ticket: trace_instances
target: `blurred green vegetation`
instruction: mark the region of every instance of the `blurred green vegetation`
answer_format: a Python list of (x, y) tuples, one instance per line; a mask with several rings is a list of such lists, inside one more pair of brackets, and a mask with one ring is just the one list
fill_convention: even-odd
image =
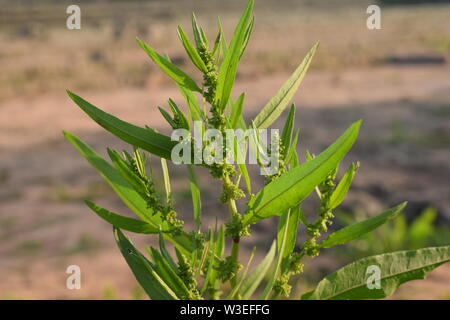
[[(372, 232), (365, 235), (358, 239), (353, 241), (341, 249), (340, 253), (343, 251), (353, 257), (362, 257), (400, 250), (411, 250), (425, 247), (434, 246), (446, 245), (450, 244), (450, 226), (436, 224), (437, 216), (437, 210), (431, 207), (427, 207), (415, 218), (409, 222), (403, 213), (394, 219), (389, 221)], [(337, 216), (340, 221), (345, 225), (349, 225), (368, 217), (366, 213), (359, 211), (354, 214), (340, 212)]]

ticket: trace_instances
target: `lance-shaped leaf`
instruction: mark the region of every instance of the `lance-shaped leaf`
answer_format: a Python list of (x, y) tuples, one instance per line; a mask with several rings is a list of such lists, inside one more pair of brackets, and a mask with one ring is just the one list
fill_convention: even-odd
[(207, 73), (208, 71), (205, 65), (198, 52), (194, 47), (183, 30), (181, 26), (178, 26), (178, 34), (181, 41), (185, 49), (191, 60), (198, 69), (204, 73)]
[[(450, 246), (442, 246), (417, 250), (405, 251), (383, 254), (362, 259), (345, 266), (337, 271), (324, 278), (318, 285), (316, 289), (303, 295), (301, 299), (310, 300), (322, 300), (371, 299), (379, 299), (387, 297), (393, 294), (400, 285), (408, 281), (424, 279), (427, 273), (450, 260)], [(371, 280), (379, 277), (379, 288), (376, 282)]]
[(282, 273), (282, 267), (284, 259), (287, 254), (287, 250), (290, 245), (289, 243), (291, 236), (289, 232), (291, 228), (291, 220), (290, 218), (291, 214), (291, 210), (288, 210), (284, 219), (281, 223), (278, 228), (277, 237), (277, 255), (275, 267), (270, 276), (267, 284), (260, 298), (261, 299), (268, 299), (269, 296), (277, 279)]
[(197, 85), (194, 80), (193, 80), (185, 73), (173, 64), (167, 59), (159, 54), (141, 40), (137, 38), (137, 42), (153, 61), (162, 70), (179, 85), (187, 88), (193, 91), (201, 92), (201, 89)]
[(359, 167), (359, 163), (356, 164), (352, 163), (349, 168), (344, 175), (334, 191), (333, 192), (330, 199), (330, 203), (329, 205), (330, 209), (333, 209), (337, 207), (341, 204), (345, 197), (350, 187), (354, 177)]
[(233, 103), (232, 109), (230, 122), (233, 129), (237, 128), (239, 120), (240, 120), (242, 113), (243, 106), (245, 97), (245, 93), (242, 93), (234, 104)]
[(239, 58), (241, 59), (243, 54), (244, 54), (246, 48), (250, 39), (253, 30), (254, 24), (254, 17), (253, 17), (250, 23), (247, 27), (247, 29), (245, 33), (244, 43), (243, 43), (240, 56)]
[(136, 126), (121, 120), (112, 115), (101, 110), (77, 95), (69, 91), (67, 91), (70, 98), (88, 115), (96, 122), (105, 129), (124, 141), (135, 146), (143, 149), (157, 156), (171, 160), (171, 150), (178, 142), (171, 141), (170, 137), (161, 134), (154, 131)]
[(200, 107), (197, 99), (193, 92), (186, 88), (179, 86), (178, 87), (181, 93), (185, 99), (187, 103), (191, 117), (193, 121), (197, 121), (206, 120), (206, 117), (203, 111)]
[(195, 168), (191, 165), (187, 165), (188, 172), (191, 192), (192, 200), (193, 203), (194, 219), (196, 226), (197, 230), (199, 230), (201, 225), (201, 200), (200, 189), (198, 185), (197, 176), (196, 178)]
[[(277, 239), (278, 247), (282, 260), (281, 272), (283, 273), (285, 271), (287, 264), (287, 259), (293, 251), (296, 245), (298, 225), (300, 220), (300, 208), (296, 207), (289, 210), (281, 216), (279, 221)], [(280, 245), (282, 243), (282, 239), (285, 237), (284, 233), (286, 233), (286, 238), (285, 243), (283, 251)]]
[(274, 241), (271, 246), (268, 252), (264, 258), (256, 268), (251, 272), (250, 276), (246, 279), (242, 285), (240, 293), (243, 299), (249, 299), (253, 294), (260, 284), (270, 269), (274, 260), (276, 253), (276, 241)]
[(287, 118), (286, 119), (285, 124), (282, 131), (281, 137), (281, 141), (283, 148), (282, 155), (285, 160), (290, 148), (294, 129), (295, 113), (295, 106), (296, 105), (292, 104)]
[(178, 299), (176, 295), (154, 270), (150, 262), (140, 253), (120, 230), (121, 229), (114, 228), (114, 234), (116, 242), (121, 252), (128, 264), (138, 282), (151, 299), (160, 300), (173, 300)]
[(273, 98), (268, 102), (256, 117), (254, 121), (256, 127), (262, 129), (269, 127), (281, 114), (288, 105), (294, 95), (299, 87), (302, 81), (314, 55), (318, 47), (318, 42), (311, 49), (298, 67), (287, 81), (283, 85)]
[(331, 234), (321, 243), (320, 247), (325, 248), (329, 248), (336, 245), (340, 245), (346, 243), (359, 237), (366, 233), (370, 232), (383, 224), (389, 220), (394, 218), (403, 210), (407, 203), (404, 202), (380, 214), (370, 218), (343, 228)]
[(181, 111), (173, 100), (169, 98), (168, 103), (171, 109), (173, 114), (178, 118), (180, 122), (179, 124), (180, 128), (183, 128), (189, 131), (190, 129), (189, 122), (188, 120), (182, 111)]
[(136, 233), (145, 234), (156, 234), (160, 232), (158, 228), (152, 225), (147, 222), (119, 215), (108, 210), (90, 201), (85, 200), (85, 202), (89, 208), (93, 211), (100, 217), (109, 223), (118, 228), (132, 232)]
[(208, 46), (208, 42), (206, 38), (202, 28), (198, 25), (195, 14), (193, 13), (192, 12), (192, 17), (191, 19), (193, 32), (196, 45), (197, 48), (203, 48), (201, 47), (207, 48)]
[(160, 107), (158, 107), (159, 110), (162, 115), (172, 128), (173, 129), (177, 129), (177, 125), (174, 121), (174, 120), (170, 114), (166, 111)]
[[(80, 153), (100, 174), (122, 200), (138, 217), (159, 229), (161, 227), (163, 231), (167, 231), (167, 226), (161, 223), (160, 216), (152, 214), (152, 210), (148, 209), (146, 202), (133, 187), (121, 174), (117, 169), (101, 157), (85, 143), (75, 136), (68, 132), (64, 132), (66, 139), (74, 145), (74, 146)], [(184, 234), (177, 236), (172, 236), (169, 234), (164, 234), (165, 238), (172, 242), (175, 246), (185, 254), (188, 255), (193, 251), (193, 247), (191, 241), (188, 236)]]
[(244, 217), (244, 222), (246, 225), (271, 216), (278, 215), (297, 205), (311, 193), (319, 183), (321, 183), (338, 164), (353, 145), (357, 137), (361, 121), (357, 121), (345, 131), (346, 132), (317, 157), (292, 169), (264, 187), (249, 201), (248, 208)]
[(242, 16), (235, 30), (228, 50), (219, 69), (215, 99), (215, 103), (221, 111), (225, 108), (229, 99), (235, 79), (238, 64), (245, 41), (246, 30), (249, 24), (254, 3), (254, 0), (249, 0), (247, 7)]
[(177, 269), (173, 269), (169, 262), (165, 258), (163, 255), (153, 248), (149, 248), (149, 253), (154, 263), (152, 266), (158, 275), (174, 292), (180, 298), (186, 299), (189, 295), (189, 290), (186, 286), (181, 278), (177, 275)]

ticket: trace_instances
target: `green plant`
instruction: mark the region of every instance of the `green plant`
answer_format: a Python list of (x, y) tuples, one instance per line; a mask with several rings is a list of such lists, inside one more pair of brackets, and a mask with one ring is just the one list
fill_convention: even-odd
[[(431, 246), (442, 245), (450, 243), (450, 229), (446, 226), (436, 226), (435, 221), (437, 217), (437, 213), (435, 209), (431, 207), (427, 207), (413, 220), (408, 223), (405, 214), (399, 214), (395, 219), (391, 219), (386, 223), (378, 228), (373, 232), (365, 234), (358, 239), (349, 243), (346, 249), (349, 256), (357, 256), (371, 254), (378, 254), (390, 251), (419, 249), (425, 246)], [(353, 215), (348, 213), (340, 212), (337, 217), (345, 225), (350, 225), (358, 221), (369, 218), (364, 212), (357, 212)]]
[[(289, 105), (307, 70), (318, 46), (314, 45), (295, 71), (277, 93), (248, 125), (242, 115), (245, 93), (233, 100), (231, 95), (238, 64), (248, 43), (254, 24), (252, 16), (253, 0), (250, 0), (228, 45), (219, 23), (218, 35), (211, 47), (205, 34), (193, 15), (192, 24), (195, 43), (191, 43), (182, 28), (178, 26), (178, 34), (189, 57), (204, 76), (201, 86), (171, 62), (169, 58), (160, 55), (139, 39), (139, 44), (158, 67), (174, 80), (186, 101), (188, 113), (183, 113), (173, 100), (168, 101), (171, 113), (160, 108), (161, 114), (174, 130), (184, 129), (189, 134), (177, 142), (149, 127), (142, 128), (123, 121), (99, 109), (72, 92), (68, 92), (71, 99), (98, 124), (132, 146), (134, 152), (107, 150), (112, 164), (103, 159), (81, 140), (66, 131), (65, 136), (105, 179), (123, 201), (140, 219), (129, 218), (112, 212), (90, 201), (85, 202), (95, 213), (114, 226), (114, 235), (120, 249), (140, 285), (151, 299), (250, 299), (258, 290), (260, 299), (273, 299), (290, 294), (290, 277), (303, 272), (303, 258), (317, 256), (320, 250), (349, 242), (375, 229), (397, 214), (406, 204), (401, 204), (379, 215), (346, 227), (322, 239), (334, 217), (333, 212), (343, 201), (358, 168), (357, 164), (352, 163), (338, 183), (337, 176), (339, 164), (357, 138), (361, 121), (355, 122), (328, 148), (315, 157), (308, 153), (305, 162), (300, 163), (297, 148), (299, 130), (294, 135), (295, 105), (291, 106), (282, 133), (270, 141), (270, 152), (262, 153), (257, 162), (263, 171), (267, 169), (263, 157), (276, 155), (277, 171), (271, 172), (265, 171), (265, 185), (254, 195), (252, 191), (252, 182), (245, 163), (231, 164), (227, 161), (231, 149), (232, 161), (246, 155), (238, 146), (242, 142), (257, 150), (266, 150), (269, 145), (260, 140), (256, 133), (269, 127)], [(320, 282), (314, 291), (302, 295), (303, 299), (383, 298), (389, 295), (403, 282), (423, 277), (425, 273), (450, 259), (450, 246), (392, 253), (363, 259), (344, 267)], [(196, 166), (206, 167), (215, 179), (221, 181), (223, 190), (219, 200), (229, 207), (230, 219), (223, 226), (203, 227), (200, 191), (196, 176)], [(174, 149), (186, 160), (194, 210), (193, 215), (194, 226), (188, 231), (183, 221), (179, 220), (173, 204), (167, 159), (174, 161)], [(256, 248), (252, 252), (244, 268), (239, 255), (241, 241), (250, 235), (250, 227), (263, 219), (279, 217), (276, 239), (262, 261), (248, 273)], [(223, 148), (214, 149), (219, 144), (218, 140), (209, 140), (199, 153), (208, 155), (201, 161), (196, 161), (195, 134), (197, 128), (203, 138), (209, 128), (224, 136), (228, 130), (249, 129), (255, 135), (241, 139), (233, 135)], [(148, 258), (137, 250), (121, 230), (137, 233), (159, 235), (159, 248), (147, 247)], [(152, 174), (147, 165), (148, 155), (145, 151), (161, 159), (165, 190), (165, 199), (161, 199), (156, 190)], [(307, 221), (301, 207), (302, 201), (316, 190), (321, 207), (314, 222)], [(381, 269), (381, 288), (373, 291), (366, 286), (366, 268), (377, 264)], [(305, 225), (308, 239), (297, 247), (297, 231), (300, 223)], [(239, 211), (237, 203), (242, 202), (244, 197), (247, 201), (243, 212)], [(223, 157), (224, 161), (208, 163), (211, 156)], [(174, 246), (175, 255), (171, 254), (167, 242)], [(197, 100), (202, 97), (203, 107)]]

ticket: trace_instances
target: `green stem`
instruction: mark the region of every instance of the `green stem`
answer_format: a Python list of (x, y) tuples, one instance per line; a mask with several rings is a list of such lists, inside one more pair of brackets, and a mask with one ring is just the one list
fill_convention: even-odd
[[(231, 257), (234, 262), (238, 263), (239, 255), (240, 243), (240, 239), (239, 237), (237, 238), (232, 239), (232, 246)], [(236, 285), (237, 281), (237, 275), (235, 275), (230, 281), (233, 288)]]

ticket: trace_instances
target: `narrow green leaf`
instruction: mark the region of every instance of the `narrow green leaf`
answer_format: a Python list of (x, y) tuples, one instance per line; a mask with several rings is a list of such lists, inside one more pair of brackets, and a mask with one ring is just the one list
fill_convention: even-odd
[(154, 263), (153, 267), (156, 272), (163, 281), (175, 292), (178, 297), (182, 299), (186, 299), (189, 295), (189, 290), (181, 279), (176, 272), (176, 269), (173, 269), (168, 261), (155, 249), (150, 247), (150, 253)]
[[(74, 145), (74, 146), (80, 153), (99, 173), (108, 183), (125, 204), (141, 219), (158, 228), (161, 227), (165, 232), (167, 229), (166, 225), (162, 224), (159, 216), (153, 215), (151, 210), (147, 208), (147, 203), (132, 186), (121, 174), (117, 169), (101, 157), (86, 144), (75, 136), (68, 132), (64, 132), (66, 139)], [(165, 234), (165, 238), (172, 242), (180, 250), (185, 254), (188, 255), (194, 250), (190, 239), (185, 234), (177, 236), (172, 236), (168, 234)]]
[(228, 50), (219, 69), (215, 100), (215, 104), (223, 111), (226, 106), (230, 96), (234, 82), (241, 53), (244, 43), (246, 30), (249, 23), (254, 4), (254, 0), (249, 0), (247, 7), (242, 16), (236, 28)]
[(282, 155), (284, 159), (286, 159), (289, 149), (291, 145), (291, 142), (294, 129), (295, 113), (295, 106), (296, 105), (292, 104), (287, 118), (286, 119), (285, 124), (282, 131), (281, 137), (281, 141), (283, 148), (283, 150)]
[(380, 214), (360, 222), (350, 225), (339, 230), (331, 234), (321, 243), (320, 247), (325, 248), (329, 248), (333, 246), (343, 244), (355, 239), (375, 229), (389, 220), (397, 216), (399, 212), (403, 210), (407, 203), (404, 202)]
[(219, 31), (221, 34), (222, 35), (220, 40), (220, 44), (221, 50), (223, 54), (223, 56), (226, 56), (228, 51), (228, 46), (223, 29), (220, 18), (218, 18), (218, 23)]
[(181, 26), (178, 26), (178, 34), (181, 41), (187, 53), (191, 60), (194, 64), (201, 72), (206, 73), (208, 72), (206, 66), (200, 56), (198, 52), (191, 43)]
[(242, 285), (240, 293), (243, 299), (250, 299), (250, 298), (256, 290), (270, 269), (275, 257), (277, 248), (275, 240), (271, 246), (268, 252), (264, 258), (256, 268), (252, 271), (250, 275), (245, 281)]
[(300, 131), (301, 130), (297, 129), (293, 139), (288, 149), (285, 160), (286, 163), (290, 163), (292, 159), (297, 165), (294, 166), (296, 166), (299, 164), (297, 151), (297, 147), (299, 136)]
[(194, 37), (196, 43), (196, 47), (199, 48), (203, 48), (201, 47), (207, 48), (208, 46), (207, 40), (197, 22), (196, 17), (194, 13), (192, 13), (192, 26)]
[(201, 226), (201, 199), (200, 190), (197, 179), (195, 171), (195, 168), (191, 165), (187, 165), (188, 172), (191, 192), (192, 200), (193, 203), (194, 219), (196, 226), (197, 230), (199, 230)]
[(169, 98), (168, 103), (174, 115), (176, 115), (181, 122), (180, 124), (180, 128), (183, 128), (189, 131), (190, 129), (189, 121), (188, 120), (184, 113), (181, 111), (173, 100)]
[(100, 217), (109, 223), (118, 228), (136, 233), (145, 234), (155, 234), (159, 233), (159, 229), (153, 225), (149, 224), (148, 222), (142, 221), (127, 217), (119, 215), (99, 206), (94, 203), (90, 201), (86, 200), (85, 202), (89, 208), (93, 211)]
[(159, 110), (162, 115), (172, 128), (175, 129), (177, 128), (177, 125), (172, 118), (169, 113), (160, 107), (158, 107)]
[(287, 215), (284, 220), (285, 223), (279, 226), (277, 234), (277, 255), (275, 267), (271, 274), (268, 282), (260, 298), (262, 300), (266, 300), (269, 296), (277, 279), (282, 271), (282, 267), (283, 261), (287, 252), (289, 233), (290, 224), (289, 222), (290, 218), (291, 210), (287, 210)]
[(166, 160), (162, 158), (161, 159), (161, 164), (163, 175), (165, 190), (166, 195), (166, 199), (167, 203), (171, 203), (172, 199), (171, 198), (171, 188), (169, 172)]
[(139, 283), (151, 299), (162, 300), (176, 300), (177, 296), (163, 280), (158, 275), (152, 267), (150, 262), (139, 252), (121, 231), (120, 229), (114, 228), (114, 233), (115, 239), (120, 250), (133, 273)]
[(254, 257), (254, 255), (256, 251), (256, 247), (254, 247), (251, 253), (247, 263), (244, 269), (243, 273), (238, 282), (232, 289), (229, 294), (226, 298), (226, 300), (235, 299), (247, 276), (247, 275), (249, 268), (250, 265)]
[[(282, 262), (281, 270), (282, 274), (285, 271), (287, 259), (293, 251), (295, 247), (297, 238), (297, 233), (300, 215), (300, 210), (298, 206), (289, 210), (285, 213), (281, 215), (279, 221), (277, 238), (278, 248), (278, 253), (279, 251), (281, 256)], [(282, 243), (282, 239), (285, 237), (284, 233), (286, 233), (285, 245), (282, 252), (280, 244)]]
[(254, 17), (253, 17), (250, 23), (247, 27), (245, 34), (245, 36), (241, 51), (239, 59), (241, 59), (246, 49), (253, 30), (254, 24)]
[[(324, 278), (318, 285), (316, 289), (303, 295), (301, 299), (308, 300), (322, 300), (371, 299), (381, 299), (391, 296), (400, 285), (406, 282), (414, 280), (424, 279), (427, 273), (441, 265), (450, 261), (450, 246), (443, 246), (407, 251), (402, 251), (374, 256), (362, 259), (345, 266), (337, 271)], [(373, 287), (370, 290), (368, 284), (375, 285), (369, 278), (375, 273), (369, 268), (374, 266), (379, 268), (380, 284), (379, 288)]]
[(160, 251), (163, 256), (175, 271), (177, 268), (177, 266), (172, 257), (168, 251), (165, 245), (164, 236), (160, 230), (159, 243), (159, 245)]
[(114, 116), (99, 109), (75, 94), (69, 91), (67, 91), (70, 98), (88, 115), (96, 122), (105, 129), (124, 141), (158, 156), (170, 160), (171, 156), (171, 149), (178, 143), (175, 141), (171, 141), (170, 137), (158, 133), (154, 131), (135, 126), (119, 119)]
[(350, 167), (346, 172), (339, 183), (336, 188), (333, 192), (330, 199), (330, 209), (333, 209), (337, 207), (341, 204), (345, 197), (350, 187), (354, 177), (358, 169), (359, 165), (357, 164), (352, 163)]
[[(147, 189), (146, 185), (140, 177), (133, 171), (129, 168), (127, 164), (116, 151), (112, 150), (108, 148), (107, 151), (110, 158), (114, 165), (125, 180), (139, 193), (142, 198), (145, 198)], [(148, 209), (153, 210), (152, 207)], [(160, 221), (158, 219), (158, 224)]]
[(243, 107), (245, 97), (245, 93), (242, 93), (234, 104), (233, 103), (232, 109), (230, 123), (231, 121), (231, 126), (233, 129), (237, 128), (238, 123), (240, 118), (241, 118)]
[(278, 215), (297, 205), (311, 193), (319, 183), (323, 181), (342, 159), (352, 146), (357, 138), (361, 121), (357, 121), (345, 131), (346, 132), (317, 157), (292, 169), (267, 185), (260, 190), (256, 196), (249, 201), (248, 208), (244, 217), (244, 222), (246, 225), (271, 216)]
[(200, 107), (198, 101), (196, 97), (192, 91), (186, 88), (179, 86), (178, 87), (179, 89), (186, 101), (193, 121), (197, 121), (206, 120), (206, 117), (204, 113)]
[(161, 68), (164, 72), (178, 84), (189, 89), (193, 91), (201, 92), (201, 90), (194, 81), (190, 77), (164, 57), (160, 55), (142, 41), (140, 39), (136, 39), (138, 43), (142, 48), (149, 56), (157, 66)]
[(262, 129), (269, 127), (281, 114), (288, 105), (290, 101), (298, 89), (304, 77), (314, 55), (318, 47), (318, 43), (316, 43), (310, 50), (302, 62), (294, 72), (291, 77), (287, 80), (276, 94), (266, 105), (255, 118), (254, 121), (257, 128)]

